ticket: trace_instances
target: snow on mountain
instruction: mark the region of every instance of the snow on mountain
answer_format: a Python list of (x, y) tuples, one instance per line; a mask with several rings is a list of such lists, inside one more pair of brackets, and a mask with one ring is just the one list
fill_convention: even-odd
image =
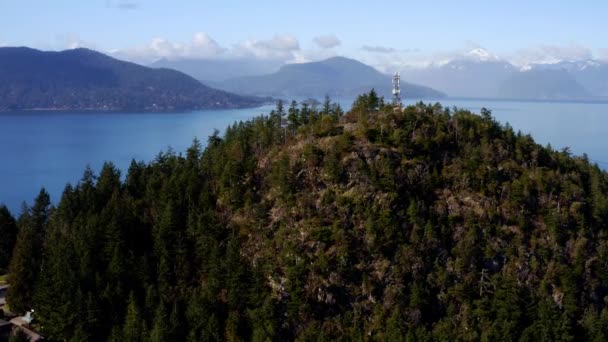
[(482, 48), (476, 48), (466, 53), (465, 56), (469, 59), (471, 59), (480, 62), (499, 61), (500, 59), (499, 57), (486, 50)]

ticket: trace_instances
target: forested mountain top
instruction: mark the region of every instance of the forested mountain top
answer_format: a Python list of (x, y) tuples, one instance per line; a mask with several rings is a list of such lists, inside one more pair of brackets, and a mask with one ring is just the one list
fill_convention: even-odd
[(517, 341), (606, 340), (608, 328), (608, 240), (608, 175), (586, 159), (536, 144), (533, 139), (495, 121), (486, 109), (479, 115), (464, 110), (420, 103), (397, 111), (372, 92), (359, 97), (347, 114), (327, 99), (318, 110), (280, 103), (271, 114), (229, 126), (224, 136), (211, 135), (204, 150), (198, 140), (184, 153), (162, 152), (149, 164), (133, 162), (123, 182), (117, 169), (108, 162), (97, 176), (88, 169), (79, 184), (67, 187), (57, 207), (53, 209), (45, 192), (17, 219), (18, 236), (10, 264), (9, 305), (19, 313), (34, 307), (37, 327), (49, 338), (60, 340), (172, 341), (229, 340), (303, 340)]
[(229, 108), (255, 106), (264, 102), (261, 98), (245, 97), (207, 87), (191, 77), (180, 72), (168, 69), (154, 69), (118, 60), (98, 52), (86, 49), (77, 49), (61, 51), (43, 51), (22, 47), (0, 47), (0, 111), (30, 110), (35, 109), (60, 110), (104, 110), (157, 111), (190, 110), (208, 108)]

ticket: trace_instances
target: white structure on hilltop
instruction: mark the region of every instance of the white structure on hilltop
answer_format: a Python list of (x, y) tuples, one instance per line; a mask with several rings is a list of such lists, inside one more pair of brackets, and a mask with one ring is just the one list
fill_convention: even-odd
[(393, 104), (398, 107), (402, 107), (401, 99), (400, 80), (400, 76), (399, 72), (396, 72), (393, 78), (393, 91), (392, 89), (393, 97)]

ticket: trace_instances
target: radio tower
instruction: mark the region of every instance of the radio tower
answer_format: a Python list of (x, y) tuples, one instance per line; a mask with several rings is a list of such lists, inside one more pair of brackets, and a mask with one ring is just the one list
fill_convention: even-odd
[(400, 93), (401, 95), (400, 84), (400, 76), (399, 72), (396, 72), (393, 78), (393, 91), (392, 89), (393, 97), (393, 103), (395, 107), (401, 108), (402, 105), (401, 100)]

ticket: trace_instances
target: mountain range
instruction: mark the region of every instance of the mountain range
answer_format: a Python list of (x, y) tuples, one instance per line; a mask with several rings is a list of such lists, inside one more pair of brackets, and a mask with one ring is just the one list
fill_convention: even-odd
[(514, 99), (537, 99), (541, 100), (548, 99), (590, 99), (594, 97), (586, 88), (577, 81), (573, 75), (562, 69), (541, 69), (535, 68), (530, 70), (521, 72), (515, 72), (507, 79), (501, 83), (498, 92), (498, 97)]
[[(284, 65), (276, 72), (264, 75), (249, 75), (207, 83), (220, 89), (241, 94), (259, 96), (288, 97), (320, 97), (327, 95), (334, 97), (351, 97), (374, 88), (380, 94), (390, 98), (392, 87), (391, 76), (380, 72), (372, 67), (353, 59), (342, 57), (335, 57), (316, 62), (291, 64)], [(215, 72), (207, 72), (218, 61), (199, 61), (197, 69), (193, 70), (193, 64), (189, 62), (188, 67), (182, 62), (165, 62), (160, 64), (185, 72), (189, 72), (192, 76), (199, 75), (199, 79), (210, 79), (218, 77)], [(403, 97), (424, 98), (441, 98), (447, 95), (434, 89), (408, 82), (402, 82), (401, 86)], [(226, 71), (226, 75), (232, 75), (233, 71)]]
[[(353, 59), (342, 57), (335, 57), (315, 62), (282, 65), (278, 62), (240, 59), (230, 60), (160, 60), (148, 67), (116, 59), (98, 52), (86, 49), (76, 49), (56, 52), (38, 50), (22, 47), (0, 47), (0, 111), (15, 110), (93, 110), (116, 111), (178, 111), (211, 108), (235, 108), (259, 106), (269, 99), (257, 96), (284, 98), (320, 97), (325, 96), (348, 98), (375, 88), (380, 95), (391, 98), (391, 76)], [(557, 100), (603, 100), (608, 98), (608, 63), (596, 60), (564, 61), (516, 66), (481, 49), (475, 49), (460, 57), (436, 63), (420, 68), (405, 68), (402, 73), (402, 97), (422, 99), (451, 97)]]
[(498, 97), (499, 91), (501, 84), (507, 80), (516, 72), (516, 68), (508, 62), (500, 60), (489, 54), (483, 50), (478, 49), (470, 52), (466, 55), (447, 61), (445, 61), (421, 68), (409, 68), (404, 71), (403, 78), (411, 81), (429, 86), (444, 92), (453, 97), (472, 97), (487, 98)]
[(118, 60), (98, 52), (86, 49), (76, 49), (56, 52), (38, 50), (22, 47), (5, 47), (0, 49), (0, 111), (39, 110), (92, 110), (115, 111), (177, 111), (210, 108), (232, 108), (257, 106), (263, 103), (263, 99), (237, 95), (205, 86), (199, 81), (183, 73), (168, 69), (156, 69)]
[(431, 87), (446, 93), (452, 97), (496, 98), (519, 99), (559, 100), (599, 100), (608, 96), (608, 63), (595, 60), (571, 61), (561, 61), (553, 63), (534, 63), (519, 67), (484, 50), (477, 48), (462, 56), (419, 68), (408, 68), (404, 73), (404, 79)]
[[(402, 72), (402, 89), (404, 97), (421, 98), (438, 98), (442, 97), (555, 100), (601, 100), (608, 97), (608, 63), (596, 60), (562, 61), (551, 63), (535, 63), (522, 66), (515, 65), (481, 48), (476, 48), (462, 55), (422, 67), (403, 67)], [(326, 94), (335, 97), (350, 97), (373, 88), (383, 95), (389, 97), (391, 93), (391, 75), (382, 73), (370, 66), (353, 59), (342, 57), (335, 57), (315, 62), (279, 65), (276, 61), (266, 62), (255, 60), (160, 60), (150, 66), (163, 67), (179, 70), (217, 88), (232, 92), (250, 95), (282, 97), (318, 97)]]
[(187, 74), (199, 80), (204, 83), (223, 81), (227, 79), (249, 76), (258, 76), (273, 73), (279, 70), (283, 63), (277, 60), (268, 60), (241, 58), (229, 59), (169, 59), (163, 58), (149, 65), (154, 68), (165, 68), (177, 70)]
[(570, 75), (581, 85), (588, 91), (595, 96), (608, 97), (608, 63), (602, 61), (587, 59), (588, 60), (572, 61), (563, 61), (551, 64), (536, 64), (529, 67), (532, 70), (536, 69), (543, 70), (559, 70), (567, 72)]

